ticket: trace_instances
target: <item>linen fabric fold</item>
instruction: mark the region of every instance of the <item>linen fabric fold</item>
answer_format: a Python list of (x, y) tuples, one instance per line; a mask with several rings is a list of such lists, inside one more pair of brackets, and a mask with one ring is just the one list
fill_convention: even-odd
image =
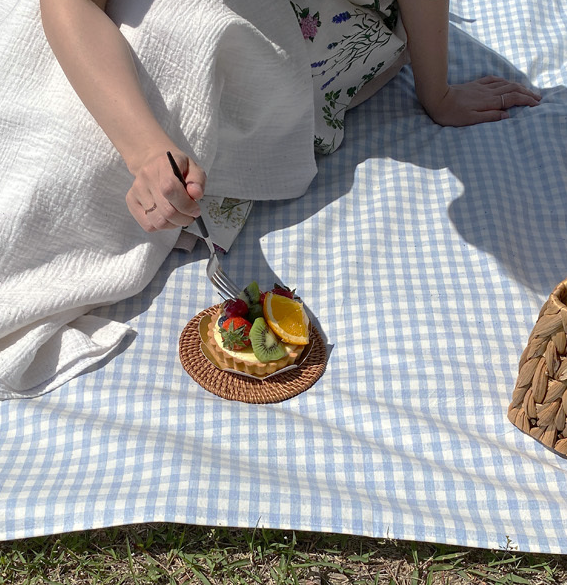
[[(130, 326), (83, 316), (93, 308), (130, 297), (146, 287), (177, 241), (179, 230), (146, 234), (129, 214), (124, 198), (133, 180), (123, 161), (73, 91), (45, 40), (37, 0), (22, 0), (5, 3), (0, 13), (0, 75), (4, 83), (0, 101), (0, 287), (0, 399), (37, 396), (55, 388), (116, 350)], [(244, 0), (191, 0), (182, 3), (166, 0), (154, 3), (110, 2), (108, 10), (133, 49), (141, 83), (155, 115), (174, 141), (207, 171), (207, 192), (214, 196), (257, 200), (301, 197), (317, 171), (313, 151), (313, 103), (311, 77), (295, 15), (287, 0), (248, 3)]]

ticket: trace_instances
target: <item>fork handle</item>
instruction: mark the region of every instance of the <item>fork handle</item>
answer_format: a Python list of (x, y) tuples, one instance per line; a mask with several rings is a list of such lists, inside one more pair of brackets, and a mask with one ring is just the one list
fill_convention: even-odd
[(208, 231), (203, 220), (201, 216), (197, 216), (199, 217), (195, 218), (195, 222), (202, 235), (202, 236), (205, 240), (209, 240), (210, 239)]

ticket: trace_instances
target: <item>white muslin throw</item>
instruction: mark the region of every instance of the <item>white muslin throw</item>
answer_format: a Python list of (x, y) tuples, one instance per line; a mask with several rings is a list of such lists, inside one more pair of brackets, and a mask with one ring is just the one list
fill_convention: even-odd
[[(129, 214), (124, 198), (133, 180), (123, 161), (74, 93), (45, 40), (37, 0), (4, 0), (0, 13), (0, 232), (0, 399), (37, 396), (55, 388), (115, 351), (129, 330), (126, 325), (86, 314), (93, 308), (127, 298), (143, 290), (175, 244), (179, 231), (146, 234)], [(277, 0), (250, 3), (246, 0), (161, 0), (157, 2), (111, 1), (108, 11), (133, 48), (142, 85), (157, 118), (175, 142), (207, 171), (207, 193), (255, 200), (301, 197), (316, 172), (313, 150), (313, 112), (311, 78), (301, 34), (288, 0)]]

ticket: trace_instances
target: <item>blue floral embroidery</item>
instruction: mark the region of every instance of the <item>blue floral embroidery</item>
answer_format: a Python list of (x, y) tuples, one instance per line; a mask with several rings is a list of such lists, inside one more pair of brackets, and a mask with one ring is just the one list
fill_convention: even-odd
[[(322, 91), (343, 72), (348, 71), (353, 64), (357, 62), (366, 63), (372, 53), (388, 42), (392, 33), (382, 22), (379, 18), (374, 18), (365, 11), (358, 9), (353, 13), (344, 12), (334, 16), (332, 20), (336, 22), (343, 22), (347, 19), (343, 16), (348, 13), (348, 19), (357, 19), (356, 25), (352, 30), (351, 34), (343, 34), (342, 39), (327, 45), (327, 49), (334, 52), (324, 61), (330, 66), (323, 71), (313, 73), (313, 77), (324, 76), (328, 71), (332, 71), (332, 77), (319, 87)], [(313, 70), (317, 68), (312, 65)]]
[(326, 83), (321, 86), (321, 90), (323, 90), (330, 85), (330, 83), (336, 79), (336, 76), (330, 78)]
[(337, 24), (348, 20), (351, 18), (351, 14), (347, 11), (341, 13), (334, 16), (332, 20), (332, 22)]

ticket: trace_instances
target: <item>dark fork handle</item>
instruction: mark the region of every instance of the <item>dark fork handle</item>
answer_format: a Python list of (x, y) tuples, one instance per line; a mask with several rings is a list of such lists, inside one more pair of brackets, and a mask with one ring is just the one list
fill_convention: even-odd
[[(173, 172), (185, 188), (187, 185), (181, 172), (176, 162), (171, 153), (168, 150), (167, 155), (168, 159), (172, 168)], [(209, 234), (204, 222), (201, 216), (198, 216), (195, 221), (201, 233), (203, 238), (207, 239), (209, 238)]]

